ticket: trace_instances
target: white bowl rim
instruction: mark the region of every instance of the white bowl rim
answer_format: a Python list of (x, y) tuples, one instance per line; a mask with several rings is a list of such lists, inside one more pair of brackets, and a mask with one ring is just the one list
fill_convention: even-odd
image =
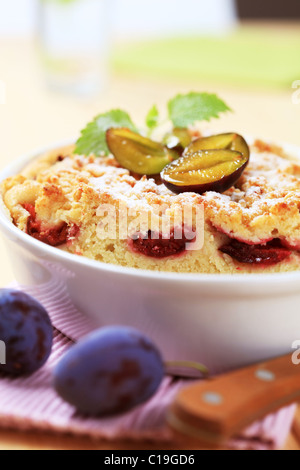
[[(206, 284), (217, 283), (223, 285), (234, 283), (235, 286), (247, 283), (254, 284), (258, 283), (271, 284), (275, 285), (280, 284), (284, 281), (289, 282), (300, 281), (300, 271), (295, 271), (280, 273), (258, 273), (236, 274), (181, 273), (162, 271), (156, 271), (127, 267), (106, 263), (75, 255), (64, 251), (46, 244), (33, 238), (16, 227), (8, 218), (4, 213), (3, 208), (0, 206), (0, 228), (3, 227), (6, 231), (11, 232), (14, 236), (22, 241), (27, 245), (44, 252), (50, 257), (63, 261), (71, 262), (80, 265), (109, 273), (129, 276), (134, 278), (155, 279), (161, 281), (168, 281), (184, 283), (197, 283)], [(30, 161), (51, 150), (73, 144), (76, 139), (69, 139), (64, 141), (41, 148), (20, 157), (0, 171), (0, 183), (5, 179), (18, 173)], [(285, 151), (294, 155), (300, 159), (300, 147), (293, 144), (279, 143)], [(1, 202), (3, 207), (2, 197), (0, 193)]]

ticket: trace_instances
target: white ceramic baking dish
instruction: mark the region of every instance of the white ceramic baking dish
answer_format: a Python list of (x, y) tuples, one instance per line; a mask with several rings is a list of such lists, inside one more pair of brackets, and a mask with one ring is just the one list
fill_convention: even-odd
[[(66, 288), (73, 303), (86, 317), (93, 317), (100, 326), (110, 324), (122, 324), (136, 327), (148, 334), (158, 346), (167, 360), (185, 360), (203, 362), (215, 373), (291, 352), (293, 341), (300, 339), (300, 272), (277, 274), (227, 275), (195, 275), (146, 271), (110, 265), (80, 257), (49, 246), (32, 238), (15, 227), (6, 214), (2, 203), (0, 210), (0, 228), (12, 260), (12, 265), (17, 281), (26, 286), (46, 285), (54, 278)], [(0, 181), (19, 172), (26, 163), (46, 150), (42, 149), (34, 154), (21, 158), (0, 173)], [(292, 146), (286, 146), (286, 150), (300, 157), (300, 149)]]

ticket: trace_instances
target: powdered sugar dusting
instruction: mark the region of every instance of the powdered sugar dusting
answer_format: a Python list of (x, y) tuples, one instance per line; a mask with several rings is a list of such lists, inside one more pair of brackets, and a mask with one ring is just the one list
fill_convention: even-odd
[(236, 185), (223, 194), (211, 192), (205, 194), (202, 199), (208, 217), (213, 224), (224, 232), (235, 238), (251, 243), (261, 243), (262, 240), (269, 239), (272, 233), (284, 240), (290, 238), (300, 240), (300, 164), (295, 160), (271, 153), (258, 153), (252, 152), (249, 165)]

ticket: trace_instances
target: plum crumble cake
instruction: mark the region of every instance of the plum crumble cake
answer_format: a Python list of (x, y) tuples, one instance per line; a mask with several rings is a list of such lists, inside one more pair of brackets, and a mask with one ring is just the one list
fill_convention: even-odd
[[(13, 222), (18, 228), (38, 240), (79, 256), (124, 266), (151, 270), (193, 273), (247, 273), (291, 271), (300, 269), (300, 162), (285, 154), (282, 149), (258, 141), (252, 146), (250, 161), (242, 160), (240, 155), (245, 155), (240, 145), (223, 151), (217, 172), (225, 168), (229, 175), (237, 172), (234, 184), (230, 183), (227, 189), (208, 184), (213, 177), (210, 168), (216, 168), (215, 154), (210, 149), (212, 144), (203, 142), (190, 160), (188, 151), (167, 173), (152, 178), (144, 168), (138, 175), (125, 161), (131, 150), (130, 146), (125, 150), (124, 163), (111, 154), (107, 156), (92, 155), (86, 156), (78, 154), (73, 147), (59, 149), (39, 157), (19, 174), (4, 181), (2, 185), (3, 199)], [(203, 208), (203, 244), (187, 250), (187, 243), (194, 244), (196, 237), (186, 235), (194, 231), (195, 213), (180, 238), (174, 235), (178, 227), (178, 213), (186, 206)], [(137, 223), (134, 214), (147, 214), (147, 220), (152, 217), (150, 228)], [(127, 209), (128, 235), (120, 234), (124, 208)], [(172, 160), (167, 153), (159, 155), (158, 147), (154, 158), (164, 159), (162, 167)], [(116, 227), (116, 237), (108, 230), (105, 237), (99, 235), (104, 224), (110, 229)], [(152, 174), (161, 172), (160, 161), (153, 160)], [(162, 228), (164, 219), (169, 219), (169, 237), (165, 236)], [(116, 142), (117, 135), (108, 135), (109, 149), (113, 148)], [(185, 181), (181, 177), (184, 172), (183, 166), (188, 166)], [(115, 214), (100, 209), (114, 207)], [(135, 145), (142, 147), (146, 142), (135, 140)], [(213, 162), (201, 167), (203, 158)], [(203, 169), (194, 171), (195, 164)]]

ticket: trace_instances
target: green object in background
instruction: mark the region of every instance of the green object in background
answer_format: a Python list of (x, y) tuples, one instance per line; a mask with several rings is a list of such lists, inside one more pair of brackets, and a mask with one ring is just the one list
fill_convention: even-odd
[(43, 2), (49, 2), (56, 3), (64, 5), (74, 4), (72, 3), (79, 1), (77, 0), (40, 0)]
[(174, 79), (210, 81), (214, 83), (225, 82), (235, 85), (251, 85), (277, 87), (291, 87), (292, 82), (300, 78), (300, 35), (294, 30), (283, 32), (279, 25), (278, 34), (262, 27), (242, 27), (233, 34), (223, 37), (191, 37), (166, 39), (119, 45), (116, 49), (113, 60), (113, 64), (118, 72), (134, 74), (139, 77)]

